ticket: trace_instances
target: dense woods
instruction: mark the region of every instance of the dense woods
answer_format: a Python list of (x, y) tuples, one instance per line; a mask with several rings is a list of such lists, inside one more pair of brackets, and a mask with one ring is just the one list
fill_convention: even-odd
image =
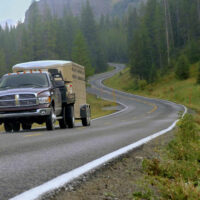
[(139, 22), (133, 31), (130, 50), (130, 62), (132, 75), (136, 76), (140, 79), (144, 79), (148, 82), (153, 82), (157, 76), (164, 74), (171, 69), (176, 72), (177, 78), (182, 79), (188, 78), (189, 74), (189, 64), (192, 64), (200, 60), (200, 6), (200, 0), (149, 0), (146, 5), (142, 7), (140, 11), (135, 12), (139, 14), (132, 13), (135, 17), (135, 21)]
[[(26, 23), (20, 23), (16, 27), (10, 28), (0, 29), (0, 62), (1, 74), (11, 70), (11, 66), (17, 63), (33, 60), (50, 59), (57, 59), (72, 60), (86, 66), (87, 75), (91, 75), (96, 72), (101, 72), (107, 69), (107, 62), (125, 62), (130, 64), (132, 76), (138, 80), (142, 80), (151, 83), (168, 71), (173, 70), (179, 79), (184, 79), (188, 77), (188, 65), (199, 61), (200, 57), (200, 0), (149, 0), (141, 4), (140, 8), (130, 7), (126, 13), (120, 12), (121, 6), (114, 9), (119, 11), (118, 16), (112, 14), (96, 18), (88, 1), (85, 5), (83, 5), (80, 16), (74, 16), (69, 8), (64, 8), (64, 14), (60, 19), (52, 15), (50, 10), (47, 5), (45, 11), (41, 16), (36, 1), (31, 4), (31, 12)], [(125, 3), (131, 1), (124, 1), (122, 6), (126, 6)]]

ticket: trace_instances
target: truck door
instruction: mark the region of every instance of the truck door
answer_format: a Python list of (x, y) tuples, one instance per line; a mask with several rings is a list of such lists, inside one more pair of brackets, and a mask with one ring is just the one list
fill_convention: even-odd
[(51, 78), (51, 82), (53, 87), (52, 88), (52, 92), (51, 90), (55, 104), (55, 111), (56, 115), (60, 115), (62, 111), (62, 99), (61, 94), (59, 88), (57, 88), (54, 80), (52, 76), (50, 76)]

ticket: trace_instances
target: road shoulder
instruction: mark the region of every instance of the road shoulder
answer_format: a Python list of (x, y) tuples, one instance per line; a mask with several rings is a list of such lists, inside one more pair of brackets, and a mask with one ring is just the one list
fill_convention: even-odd
[(147, 159), (154, 158), (159, 156), (159, 150), (169, 143), (173, 137), (173, 131), (168, 133), (157, 138), (152, 141), (125, 155), (105, 165), (105, 166), (78, 180), (56, 192), (48, 197), (46, 195), (45, 199), (62, 200), (97, 200), (101, 199), (116, 200), (133, 199), (133, 193), (140, 191), (145, 189), (146, 185), (145, 179), (145, 175), (143, 171), (142, 164), (143, 159)]

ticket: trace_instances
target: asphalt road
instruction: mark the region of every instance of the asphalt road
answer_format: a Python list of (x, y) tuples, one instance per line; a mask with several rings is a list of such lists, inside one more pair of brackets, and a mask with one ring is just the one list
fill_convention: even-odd
[(11, 134), (0, 133), (0, 200), (8, 199), (14, 196), (39, 185), (58, 176), (82, 165), (141, 139), (170, 126), (178, 117), (179, 112), (185, 109), (181, 106), (170, 102), (158, 100), (149, 99), (128, 94), (107, 88), (101, 84), (102, 80), (111, 76), (123, 68), (123, 65), (117, 65), (117, 70), (92, 77), (90, 81), (92, 87), (88, 91), (106, 99), (114, 99), (113, 94), (118, 101), (124, 105), (120, 108), (125, 110), (117, 114), (102, 118), (93, 121), (91, 127), (83, 128), (80, 124), (76, 124), (76, 128), (63, 130), (58, 129), (54, 131), (47, 131), (43, 129), (34, 130), (30, 132), (23, 132)]

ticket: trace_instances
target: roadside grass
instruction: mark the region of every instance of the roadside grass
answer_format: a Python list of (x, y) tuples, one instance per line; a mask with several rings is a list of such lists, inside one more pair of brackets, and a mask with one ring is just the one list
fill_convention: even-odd
[(135, 91), (132, 88), (134, 83), (133, 79), (132, 79), (130, 74), (130, 70), (127, 66), (126, 68), (112, 77), (108, 79), (104, 80), (104, 84), (112, 88), (118, 89), (119, 90), (128, 92), (132, 93)]
[[(143, 169), (146, 174), (146, 179), (149, 183), (154, 189), (150, 189), (151, 192), (147, 199), (163, 199), (182, 200), (186, 199), (191, 200), (195, 200), (200, 199), (200, 137), (199, 130), (196, 125), (195, 121), (192, 115), (186, 114), (184, 118), (179, 122), (174, 138), (165, 148), (161, 149), (160, 156), (159, 158), (147, 159), (143, 160)], [(133, 195), (133, 199), (137, 199), (138, 197), (146, 199), (144, 196), (146, 193), (139, 192), (135, 192)]]
[[(196, 111), (195, 115), (186, 114), (184, 118), (180, 120), (174, 133), (174, 137), (170, 143), (166, 147), (159, 149), (159, 156), (151, 159), (144, 159), (143, 164), (143, 173), (147, 176), (142, 180), (143, 188), (144, 189), (133, 192), (133, 200), (146, 199), (161, 199), (184, 200), (182, 199), (195, 200), (200, 199), (200, 124), (200, 85), (196, 84), (198, 65), (198, 63), (190, 67), (190, 79), (183, 81), (176, 80), (174, 73), (172, 72), (167, 75), (153, 84), (143, 86), (142, 89), (132, 89), (136, 88), (134, 79), (130, 75), (130, 69), (126, 68), (121, 72), (104, 82), (107, 86), (124, 91), (139, 95), (169, 100), (178, 103), (182, 104)], [(149, 186), (145, 190), (147, 182)]]
[(106, 71), (107, 72), (111, 71), (115, 69), (115, 67), (111, 65), (109, 65)]
[(109, 107), (113, 107), (116, 106), (116, 103), (108, 101), (101, 99), (94, 95), (90, 94), (87, 93), (87, 103), (91, 105), (91, 113), (92, 119), (100, 117), (106, 115), (110, 114), (114, 112), (116, 111), (114, 110), (104, 110), (103, 108)]

